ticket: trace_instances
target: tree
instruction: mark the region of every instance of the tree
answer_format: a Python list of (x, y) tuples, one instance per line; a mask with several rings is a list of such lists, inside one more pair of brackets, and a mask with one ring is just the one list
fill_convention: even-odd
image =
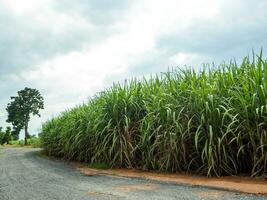
[(8, 113), (8, 117), (7, 122), (12, 123), (13, 127), (14, 130), (19, 132), (20, 130), (24, 128), (25, 132), (25, 145), (27, 145), (27, 139), (29, 136), (28, 130), (28, 126), (30, 119), (30, 115), (36, 115), (40, 117), (39, 113), (40, 109), (44, 109), (44, 103), (43, 98), (38, 90), (29, 88), (26, 87), (25, 89), (18, 91), (18, 96), (15, 97), (11, 97), (11, 102), (8, 104), (6, 109)]
[(0, 145), (3, 145), (5, 143), (4, 140), (4, 132), (2, 132), (2, 127), (0, 127)]
[(19, 136), (20, 130), (23, 128), (13, 128), (13, 130), (11, 132), (12, 140), (16, 140), (14, 141), (19, 140)]
[(2, 131), (2, 127), (0, 127), (0, 144), (2, 145), (6, 143), (6, 144), (10, 144), (9, 143), (11, 140), (11, 127), (7, 127), (5, 132)]
[(6, 128), (5, 135), (4, 139), (7, 144), (9, 144), (9, 142), (10, 142), (12, 138), (11, 133), (11, 127), (7, 126), (9, 127)]

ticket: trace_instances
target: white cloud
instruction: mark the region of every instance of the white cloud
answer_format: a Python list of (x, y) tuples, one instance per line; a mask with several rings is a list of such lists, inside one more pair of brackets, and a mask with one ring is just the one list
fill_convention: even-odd
[(174, 55), (169, 58), (169, 66), (177, 66), (182, 67), (186, 65), (186, 66), (195, 67), (195, 68), (200, 66), (199, 65), (203, 62), (204, 58), (205, 57), (201, 57), (201, 55), (194, 53), (188, 53), (180, 52)]
[(2, 0), (2, 3), (4, 3), (4, 5), (16, 14), (20, 15), (23, 14), (35, 11), (42, 9), (48, 4), (50, 3), (50, 0), (22, 0)]
[[(193, 0), (141, 0), (131, 4), (119, 18), (109, 24), (97, 24), (92, 18), (84, 16), (84, 12), (70, 12), (71, 8), (68, 8), (68, 12), (64, 12), (64, 3), (59, 11), (54, 6), (55, 2), (48, 0), (0, 0), (18, 19), (23, 19), (24, 22), (31, 19), (26, 25), (32, 28), (25, 30), (46, 30), (54, 34), (47, 36), (56, 38), (41, 47), (46, 48), (53, 53), (56, 48), (61, 49), (52, 56), (33, 64), (19, 73), (8, 74), (8, 77), (18, 86), (28, 86), (40, 89), (45, 96), (46, 102), (42, 120), (46, 119), (68, 107), (81, 103), (98, 91), (111, 85), (112, 81), (120, 81), (131, 76), (136, 69), (139, 75), (146, 75), (153, 72), (164, 71), (169, 67), (180, 65), (199, 65), (208, 60), (222, 58), (213, 56), (221, 50), (222, 45), (226, 49), (234, 49), (231, 39), (232, 33), (238, 33), (236, 29), (251, 26), (256, 27), (266, 19), (266, 12), (251, 11), (249, 16), (243, 17), (244, 12), (250, 7), (254, 1), (250, 0), (249, 3), (239, 0), (234, 3), (232, 1), (212, 0), (197, 1)], [(77, 31), (83, 33), (82, 44), (77, 48), (71, 48), (66, 52), (64, 44), (75, 43), (81, 39)], [(32, 121), (33, 131), (40, 127), (40, 120), (36, 118)], [(158, 42), (163, 38), (170, 39), (161, 46)], [(67, 38), (60, 43), (56, 43), (61, 36)], [(263, 36), (258, 36), (255, 41), (264, 41)], [(266, 3), (260, 3), (255, 7), (266, 6)], [(30, 45), (26, 42), (20, 41), (23, 46)], [(225, 37), (223, 42), (216, 37)], [(30, 37), (27, 31), (25, 31), (25, 37)], [(37, 41), (45, 44), (46, 40), (42, 41)], [(39, 47), (32, 45), (32, 49)], [(94, 42), (89, 41), (92, 37)], [(226, 51), (220, 53), (226, 54)], [(101, 15), (106, 15), (100, 12)]]

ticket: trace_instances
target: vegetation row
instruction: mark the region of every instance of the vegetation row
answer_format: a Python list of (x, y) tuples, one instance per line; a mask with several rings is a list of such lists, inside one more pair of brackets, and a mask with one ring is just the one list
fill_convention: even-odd
[(230, 175), (245, 173), (254, 176), (261, 176), (267, 172), (267, 62), (260, 54), (259, 56), (245, 57), (242, 64), (238, 65), (234, 62), (216, 67), (203, 67), (201, 71), (196, 71), (192, 69), (177, 69), (148, 79), (127, 81), (123, 84), (115, 84), (110, 88), (99, 93), (87, 103), (62, 113), (58, 116), (44, 123), (42, 129), (41, 142), (48, 155), (57, 156), (89, 163), (106, 163), (112, 167), (135, 168), (147, 170), (155, 170), (173, 172), (183, 171), (211, 176)]

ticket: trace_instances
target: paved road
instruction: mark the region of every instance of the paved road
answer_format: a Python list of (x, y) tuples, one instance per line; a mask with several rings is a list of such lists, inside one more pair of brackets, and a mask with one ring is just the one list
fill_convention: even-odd
[(155, 200), (164, 199), (181, 199), (185, 200), (204, 199), (220, 199), (251, 200), (258, 199), (260, 200), (267, 199), (267, 197), (240, 194), (229, 192), (198, 187), (194, 187), (146, 180), (118, 177), (98, 176), (87, 176), (60, 161), (54, 161), (38, 156), (38, 149), (12, 148), (8, 149), (0, 148), (0, 200), (75, 200), (108, 199), (112, 200), (129, 199), (134, 199), (138, 200), (151, 199)]

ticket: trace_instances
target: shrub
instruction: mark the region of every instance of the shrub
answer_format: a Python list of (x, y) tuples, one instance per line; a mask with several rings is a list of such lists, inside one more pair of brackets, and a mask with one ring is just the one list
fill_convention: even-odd
[(23, 140), (14, 140), (10, 142), (10, 145), (15, 146), (19, 146), (21, 147), (28, 146), (36, 148), (40, 147), (40, 138), (36, 137), (31, 137), (27, 139), (29, 140), (28, 141), (27, 145), (25, 145), (25, 141)]

